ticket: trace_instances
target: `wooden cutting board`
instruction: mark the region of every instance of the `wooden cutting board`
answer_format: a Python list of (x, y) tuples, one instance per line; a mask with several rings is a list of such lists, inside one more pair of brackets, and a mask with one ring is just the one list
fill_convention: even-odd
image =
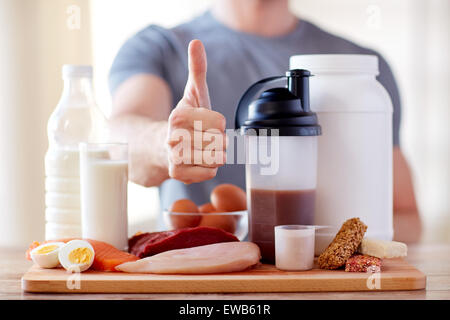
[(248, 271), (225, 274), (203, 275), (171, 275), (135, 274), (88, 271), (81, 274), (71, 274), (62, 269), (44, 269), (34, 266), (22, 277), (22, 289), (27, 292), (80, 293), (208, 293), (253, 292), (316, 292), (339, 291), (377, 291), (400, 290), (412, 290), (425, 289), (427, 276), (407, 263), (402, 259), (383, 260), (383, 266), (381, 272), (376, 274), (347, 272), (340, 270), (333, 271), (316, 269), (300, 272), (286, 272), (278, 270), (272, 265), (262, 264)]

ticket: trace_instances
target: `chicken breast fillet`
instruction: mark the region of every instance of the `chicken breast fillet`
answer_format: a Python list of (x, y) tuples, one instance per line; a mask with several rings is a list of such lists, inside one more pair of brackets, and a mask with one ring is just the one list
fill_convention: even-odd
[(183, 249), (171, 250), (149, 257), (132, 262), (124, 263), (116, 266), (116, 270), (131, 273), (146, 273), (169, 274), (204, 274), (223, 273), (241, 271), (246, 269), (258, 263), (261, 257), (260, 250), (256, 244), (249, 242), (226, 242)]

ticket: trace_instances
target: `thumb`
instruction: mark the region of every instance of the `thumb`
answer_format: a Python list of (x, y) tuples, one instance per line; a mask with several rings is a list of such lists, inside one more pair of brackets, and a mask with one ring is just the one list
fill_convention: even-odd
[(195, 105), (192, 106), (210, 108), (211, 106), (208, 88), (206, 80), (207, 64), (206, 52), (202, 43), (200, 40), (192, 40), (189, 45), (188, 52), (188, 62), (189, 74), (183, 97)]

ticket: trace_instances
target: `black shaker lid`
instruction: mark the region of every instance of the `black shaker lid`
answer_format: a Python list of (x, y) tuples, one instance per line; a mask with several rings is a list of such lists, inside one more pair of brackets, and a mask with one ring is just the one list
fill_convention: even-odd
[[(317, 136), (321, 134), (321, 128), (318, 122), (317, 115), (309, 109), (309, 81), (310, 71), (297, 69), (288, 71), (285, 77), (274, 77), (265, 79), (255, 83), (260, 86), (265, 82), (274, 82), (274, 79), (281, 78), (287, 79), (287, 87), (274, 88), (264, 91), (257, 99), (246, 105), (256, 94), (254, 90), (250, 87), (241, 99), (236, 114), (236, 129), (240, 129), (241, 134), (248, 135), (253, 134), (260, 135), (260, 129), (278, 129), (278, 135), (283, 136)], [(246, 113), (239, 109), (246, 108)], [(271, 130), (266, 130), (268, 136)]]

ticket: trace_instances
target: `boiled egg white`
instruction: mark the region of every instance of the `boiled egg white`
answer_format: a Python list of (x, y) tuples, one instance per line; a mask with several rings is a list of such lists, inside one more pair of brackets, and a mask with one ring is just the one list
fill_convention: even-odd
[(88, 269), (93, 263), (95, 255), (95, 252), (92, 246), (89, 242), (82, 240), (72, 240), (65, 244), (59, 251), (58, 257), (61, 264), (65, 269), (71, 272), (82, 272)]
[(42, 268), (56, 268), (59, 264), (59, 260), (58, 256), (59, 250), (66, 244), (62, 242), (52, 242), (48, 243), (45, 243), (33, 249), (30, 253), (32, 261)]

